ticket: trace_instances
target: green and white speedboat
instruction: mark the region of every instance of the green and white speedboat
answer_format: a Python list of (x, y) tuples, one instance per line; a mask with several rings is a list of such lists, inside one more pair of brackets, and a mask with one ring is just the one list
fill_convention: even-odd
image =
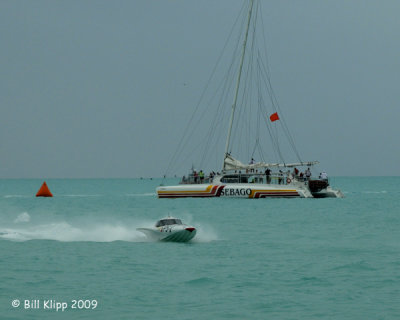
[(191, 240), (195, 237), (197, 231), (195, 227), (183, 224), (181, 220), (173, 217), (168, 217), (158, 220), (154, 227), (148, 228), (137, 228), (137, 230), (145, 234), (150, 240), (159, 241), (184, 242), (187, 242)]

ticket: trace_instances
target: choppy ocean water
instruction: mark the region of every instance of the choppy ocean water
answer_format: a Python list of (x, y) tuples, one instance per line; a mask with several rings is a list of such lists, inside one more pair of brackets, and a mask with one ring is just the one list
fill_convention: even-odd
[[(54, 198), (34, 198), (43, 180), (0, 180), (0, 319), (329, 319), (400, 319), (400, 177), (339, 177), (330, 181), (345, 193), (345, 199), (156, 199), (155, 188), (161, 180), (138, 179), (46, 180)], [(157, 219), (169, 215), (181, 218), (199, 229), (196, 240), (187, 244), (150, 242), (135, 228), (152, 225)], [(51, 302), (68, 304), (64, 311), (51, 308)]]

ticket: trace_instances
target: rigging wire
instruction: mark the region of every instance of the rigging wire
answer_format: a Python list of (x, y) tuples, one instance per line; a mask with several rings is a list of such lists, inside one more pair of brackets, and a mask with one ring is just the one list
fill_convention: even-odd
[(231, 149), (228, 151), (232, 154), (234, 145), (238, 153), (245, 153), (248, 157), (250, 154), (249, 145), (250, 137), (252, 136), (251, 132), (252, 114), (252, 101), (251, 99), (253, 87), (252, 82), (252, 77), (254, 66), (253, 59), (254, 61), (255, 29), (258, 13), (256, 9), (253, 17), (251, 27), (252, 30), (250, 39), (251, 49), (246, 51), (245, 63), (246, 67), (243, 72), (243, 84), (240, 90), (241, 99), (237, 106), (237, 110), (238, 114), (235, 118), (232, 140), (237, 142), (230, 145)]
[[(210, 106), (213, 102), (214, 98), (220, 90), (223, 83), (223, 87), (217, 107), (216, 117), (214, 117), (207, 134), (205, 140), (206, 142), (203, 147), (202, 157), (200, 161), (201, 168), (205, 162), (207, 154), (210, 149), (209, 147), (214, 137), (221, 137), (221, 134), (217, 135), (215, 134), (216, 130), (222, 131), (221, 123), (224, 117), (223, 106), (227, 104), (230, 92), (232, 90), (234, 81), (234, 68), (235, 63), (238, 59), (238, 55), (240, 44), (241, 35), (239, 35), (237, 39), (235, 48), (233, 52), (230, 65), (226, 74), (225, 78), (223, 78), (213, 96), (209, 101)], [(245, 24), (244, 14), (242, 18), (241, 30)], [(217, 145), (220, 139), (216, 138), (215, 144)]]
[(277, 100), (271, 83), (270, 75), (266, 73), (265, 65), (264, 65), (262, 61), (261, 62), (261, 67), (263, 67), (264, 71), (262, 79), (263, 79), (269, 93), (274, 112), (279, 112), (277, 113), (281, 115), (279, 120), (282, 125), (283, 130), (295, 154), (300, 162), (302, 162), (301, 158), (297, 149), (293, 138), (290, 132), (288, 125), (287, 125), (284, 116), (283, 118), (283, 113)]
[[(275, 111), (279, 111), (280, 112), (278, 113), (283, 115), (283, 113), (278, 102), (274, 91), (271, 83), (270, 74), (269, 62), (267, 46), (264, 23), (262, 16), (263, 15), (260, 15), (262, 35), (263, 42), (266, 49), (264, 52), (265, 59), (264, 59), (266, 63), (265, 68), (265, 73), (267, 76), (268, 81), (268, 85), (267, 88), (269, 88), (270, 94), (271, 97), (274, 102), (272, 102), (273, 106), (275, 106)], [(300, 155), (297, 149), (293, 138), (288, 127), (284, 118), (283, 116), (281, 119), (282, 123), (282, 126), (289, 142), (295, 154), (300, 162), (302, 162)], [(261, 3), (260, 6), (261, 8)]]
[[(249, 38), (250, 47), (246, 50), (245, 65), (243, 72), (242, 83), (239, 89), (239, 101), (234, 122), (234, 128), (232, 138), (235, 143), (230, 144), (228, 153), (237, 152), (253, 158), (257, 151), (261, 160), (266, 163), (263, 149), (263, 145), (260, 141), (261, 131), (261, 123), (265, 123), (266, 128), (271, 139), (272, 150), (280, 163), (285, 163), (282, 151), (279, 142), (278, 127), (282, 130), (298, 160), (302, 162), (293, 137), (286, 122), (272, 86), (265, 30), (261, 10), (261, 2), (256, 2), (257, 8), (253, 17), (250, 29), (252, 34)], [(185, 163), (193, 154), (201, 152), (199, 157), (200, 161), (197, 165), (203, 166), (211, 156), (215, 155), (215, 162), (217, 163), (218, 153), (213, 151), (219, 148), (223, 136), (222, 131), (226, 126), (223, 120), (228, 112), (224, 106), (230, 105), (228, 100), (234, 86), (234, 75), (236, 71), (234, 67), (238, 62), (240, 43), (243, 38), (243, 31), (237, 37), (231, 60), (225, 75), (219, 82), (214, 93), (206, 103), (206, 112), (212, 107), (216, 109), (215, 116), (208, 120), (211, 124), (200, 144), (191, 147), (191, 151), (185, 158)], [(198, 122), (194, 120), (199, 111), (200, 105), (204, 103), (206, 92), (208, 93), (212, 82), (216, 78), (215, 73), (227, 49), (228, 42), (233, 38), (232, 34), (238, 24), (243, 28), (246, 15), (242, 13), (249, 7), (244, 4), (239, 13), (214, 67), (205, 87), (185, 129), (176, 149), (167, 168), (165, 176), (174, 166), (178, 166), (177, 158), (186, 147), (191, 140), (192, 136), (202, 123), (207, 112), (202, 113)], [(280, 121), (272, 125), (269, 120), (269, 107), (280, 115)], [(261, 42), (255, 31), (257, 24), (261, 24), (262, 33)], [(264, 50), (258, 50), (258, 44), (264, 45)], [(253, 120), (254, 114), (258, 116), (255, 122)], [(255, 137), (255, 141), (251, 142), (251, 137)], [(266, 103), (269, 99), (270, 107)], [(266, 156), (271, 156), (269, 151)], [(253, 98), (253, 92), (257, 97)], [(240, 17), (243, 17), (239, 24)], [(265, 94), (269, 95), (264, 99)]]
[[(176, 163), (178, 155), (184, 148), (187, 144), (189, 140), (187, 133), (192, 124), (203, 99), (207, 91), (212, 79), (213, 79), (218, 66), (228, 44), (237, 23), (245, 7), (245, 3), (241, 9), (235, 21), (227, 38), (215, 65), (205, 87), (202, 92), (199, 100), (191, 116), (189, 121), (184, 130), (182, 136), (174, 153), (172, 156), (170, 161), (165, 172), (164, 177), (169, 173), (173, 164)], [(195, 129), (191, 130), (194, 131)], [(186, 142), (185, 140), (186, 137)]]
[[(268, 119), (268, 112), (265, 107), (265, 103), (261, 96), (262, 102), (261, 100), (260, 108), (263, 109), (264, 116), (263, 118), (264, 120), (270, 136), (274, 151), (278, 158), (280, 162), (285, 163), (284, 158), (282, 154), (279, 146), (277, 130), (276, 131), (276, 126), (272, 126)], [(260, 59), (258, 59), (259, 70), (260, 74), (260, 88), (263, 81), (263, 76), (260, 65)], [(269, 91), (268, 88), (267, 86), (267, 91)], [(273, 104), (273, 100), (271, 103)]]

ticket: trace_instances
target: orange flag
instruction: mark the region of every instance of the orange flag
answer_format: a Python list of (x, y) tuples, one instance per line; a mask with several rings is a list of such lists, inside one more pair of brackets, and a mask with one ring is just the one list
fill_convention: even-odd
[(53, 196), (48, 187), (46, 183), (47, 182), (44, 182), (39, 190), (36, 195), (36, 197), (53, 197)]
[(271, 114), (270, 118), (271, 122), (272, 122), (276, 121), (280, 119), (276, 111), (275, 113)]

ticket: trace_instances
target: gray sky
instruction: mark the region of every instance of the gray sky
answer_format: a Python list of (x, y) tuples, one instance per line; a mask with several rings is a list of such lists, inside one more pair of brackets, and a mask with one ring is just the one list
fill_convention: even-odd
[[(242, 1), (224, 0), (58, 1), (35, 1), (1, 0), (0, 5), (1, 72), (0, 80), (0, 178), (158, 177), (162, 176), (213, 68), (223, 45), (242, 6)], [(371, 1), (346, 0), (316, 1), (283, 1), (262, 1), (269, 52), (269, 62), (274, 90), (304, 160), (319, 160), (322, 168), (332, 175), (400, 175), (400, 148), (399, 144), (400, 96), (400, 0)], [(222, 163), (223, 150), (216, 150), (220, 155)], [(181, 167), (179, 174), (187, 170)]]

